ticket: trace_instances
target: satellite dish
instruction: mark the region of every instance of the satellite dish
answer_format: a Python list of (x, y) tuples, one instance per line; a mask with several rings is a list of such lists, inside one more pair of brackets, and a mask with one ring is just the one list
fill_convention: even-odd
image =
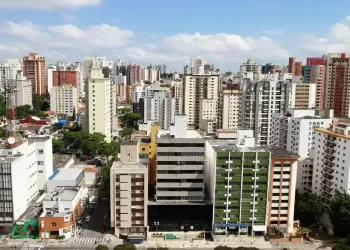
[(8, 144), (14, 144), (16, 140), (14, 137), (9, 137), (7, 140)]

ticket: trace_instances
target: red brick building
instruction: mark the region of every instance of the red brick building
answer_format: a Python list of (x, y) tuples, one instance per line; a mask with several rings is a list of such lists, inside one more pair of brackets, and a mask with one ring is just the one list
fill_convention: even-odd
[(77, 71), (73, 71), (69, 66), (66, 70), (61, 70), (53, 71), (53, 85), (54, 87), (61, 86), (65, 84), (71, 84), (73, 87), (78, 88), (78, 73)]
[(33, 90), (33, 94), (40, 94), (38, 95), (46, 94), (47, 91), (46, 86), (46, 62), (45, 57), (41, 57), (36, 53), (30, 53), (29, 56), (25, 56), (23, 59), (23, 75), (27, 77), (27, 80), (31, 80), (32, 82)]

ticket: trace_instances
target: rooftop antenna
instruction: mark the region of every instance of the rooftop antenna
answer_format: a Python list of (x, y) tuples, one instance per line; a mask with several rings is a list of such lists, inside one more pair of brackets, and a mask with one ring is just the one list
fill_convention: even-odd
[(5, 148), (10, 149), (14, 148), (18, 146), (23, 143), (22, 137), (18, 132), (18, 122), (16, 113), (15, 94), (17, 92), (18, 92), (16, 80), (12, 79), (8, 79), (4, 81), (3, 82), (3, 86), (2, 86), (4, 90), (6, 103), (6, 118), (7, 122), (6, 131)]

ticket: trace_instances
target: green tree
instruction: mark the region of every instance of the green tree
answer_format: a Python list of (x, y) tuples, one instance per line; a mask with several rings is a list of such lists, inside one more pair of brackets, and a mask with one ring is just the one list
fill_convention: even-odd
[(54, 151), (57, 151), (64, 148), (64, 142), (62, 140), (54, 139), (53, 137), (52, 142), (52, 147)]
[(339, 242), (334, 245), (332, 249), (335, 250), (350, 250), (350, 239), (348, 238), (349, 239), (339, 241)]
[(137, 113), (127, 113), (123, 116), (122, 120), (122, 124), (124, 128), (133, 128), (137, 130), (138, 128), (138, 121), (141, 120), (142, 117), (141, 114)]
[(326, 210), (324, 204), (318, 196), (310, 192), (306, 191), (301, 191), (300, 193), (299, 189), (296, 193), (295, 202), (295, 217), (296, 219), (300, 219), (303, 225), (307, 226), (311, 226), (317, 224), (319, 224), (320, 220), (321, 217)]
[(126, 243), (124, 244), (120, 244), (115, 246), (114, 249), (115, 250), (136, 250), (136, 248), (134, 244), (130, 243)]
[(0, 95), (0, 117), (6, 116), (6, 105), (5, 100), (3, 95)]
[(343, 237), (347, 237), (350, 233), (350, 195), (346, 193), (342, 193), (336, 190), (335, 195), (331, 201), (330, 204), (329, 216), (333, 226), (333, 231), (336, 236)]
[(16, 109), (16, 111), (18, 119), (22, 119), (28, 116), (31, 116), (36, 115), (35, 109), (34, 111), (30, 105), (24, 105), (22, 106), (18, 106)]
[(126, 140), (130, 139), (131, 134), (132, 134), (134, 129), (132, 128), (125, 128), (119, 131), (119, 133), (120, 138), (124, 139), (122, 140)]
[(108, 246), (104, 245), (100, 245), (96, 246), (95, 250), (109, 250)]
[(123, 116), (127, 113), (131, 113), (132, 111), (132, 109), (130, 108), (118, 108), (117, 110), (117, 114)]
[(6, 129), (1, 127), (0, 130), (0, 138), (4, 139), (6, 136)]

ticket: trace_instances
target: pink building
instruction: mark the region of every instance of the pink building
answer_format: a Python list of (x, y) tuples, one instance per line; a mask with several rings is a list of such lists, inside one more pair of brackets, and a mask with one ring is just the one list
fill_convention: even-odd
[(324, 108), (325, 82), (325, 66), (323, 65), (313, 65), (311, 66), (310, 75), (310, 83), (316, 83), (316, 104), (315, 108), (318, 110), (323, 110)]

